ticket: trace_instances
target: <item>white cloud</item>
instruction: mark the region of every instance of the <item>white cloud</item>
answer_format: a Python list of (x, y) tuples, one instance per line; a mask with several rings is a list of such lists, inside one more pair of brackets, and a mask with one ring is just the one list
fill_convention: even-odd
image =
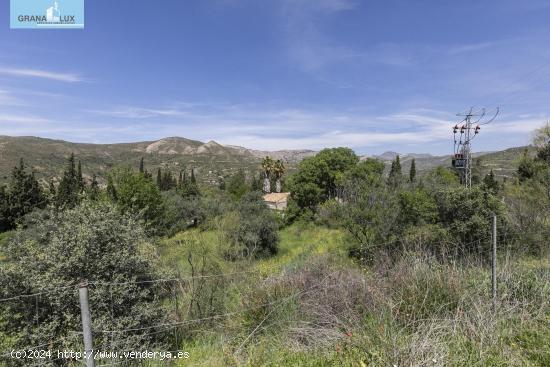
[(137, 119), (143, 119), (162, 116), (181, 117), (187, 115), (185, 111), (176, 109), (155, 109), (151, 108), (133, 107), (126, 106), (122, 107), (118, 107), (111, 109), (99, 110), (97, 109), (85, 110), (85, 112), (95, 113), (96, 114), (120, 118)]
[(0, 106), (15, 106), (22, 105), (22, 102), (11, 93), (5, 90), (0, 90)]
[(65, 73), (48, 71), (36, 69), (16, 68), (0, 67), (0, 74), (19, 77), (23, 77), (38, 78), (58, 81), (63, 82), (67, 82), (71, 83), (84, 81), (83, 77), (77, 74), (71, 73)]
[[(4, 114), (0, 113), (0, 122), (8, 123), (23, 124), (38, 124), (49, 123), (54, 122), (48, 119), (37, 116), (30, 115), (10, 114)], [(5, 126), (2, 127), (5, 128)]]

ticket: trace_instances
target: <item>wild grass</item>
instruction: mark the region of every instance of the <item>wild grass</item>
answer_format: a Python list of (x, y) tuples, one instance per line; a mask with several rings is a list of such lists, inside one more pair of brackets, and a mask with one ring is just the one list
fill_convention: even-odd
[[(219, 258), (215, 245), (205, 251), (221, 272), (247, 270), (251, 272), (219, 284), (217, 305), (211, 312), (228, 315), (208, 322), (194, 324), (180, 330), (180, 348), (190, 353), (190, 359), (177, 362), (179, 366), (500, 366), (550, 366), (550, 259), (499, 257), (498, 298), (494, 308), (491, 300), (489, 267), (478, 261), (442, 261), (422, 252), (412, 252), (389, 261), (383, 258), (364, 269), (348, 259), (343, 234), (337, 230), (307, 225), (289, 227), (282, 230), (279, 254), (272, 258), (252, 261), (230, 262)], [(200, 233), (191, 231), (174, 237), (161, 246), (161, 258), (182, 272), (190, 270), (185, 249), (193, 248), (189, 238), (198, 238), (207, 243), (215, 243), (218, 237), (214, 231)], [(146, 366), (163, 366), (166, 362), (149, 362)], [(213, 285), (205, 282), (203, 292)]]

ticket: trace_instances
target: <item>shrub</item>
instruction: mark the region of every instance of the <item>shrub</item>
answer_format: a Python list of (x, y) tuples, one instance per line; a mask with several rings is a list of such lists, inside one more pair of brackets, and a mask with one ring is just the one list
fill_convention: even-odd
[(129, 213), (135, 215), (144, 220), (146, 228), (149, 232), (153, 233), (161, 227), (164, 211), (162, 198), (159, 189), (151, 179), (138, 172), (134, 172), (130, 167), (123, 167), (114, 170), (110, 173), (109, 182), (112, 183), (111, 191), (111, 197), (123, 214)]
[(260, 193), (254, 192), (244, 195), (235, 208), (238, 216), (237, 222), (232, 228), (228, 228), (230, 238), (232, 243), (237, 246), (229, 257), (253, 257), (273, 255), (277, 253), (277, 246), (279, 239), (277, 221), (274, 214), (268, 208), (264, 202)]
[[(51, 348), (71, 348), (78, 350), (80, 343), (78, 332), (81, 328), (77, 288), (80, 281), (90, 280), (90, 300), (94, 330), (134, 328), (164, 322), (167, 315), (161, 304), (164, 291), (152, 284), (135, 282), (160, 277), (155, 267), (150, 247), (138, 222), (126, 215), (121, 215), (117, 209), (109, 204), (85, 202), (74, 208), (58, 213), (53, 212), (49, 217), (38, 219), (35, 228), (18, 231), (8, 244), (8, 257), (0, 275), (0, 298), (21, 294), (48, 292), (36, 297), (31, 297), (0, 303), (0, 313), (1, 317), (0, 332), (12, 337), (13, 346), (35, 345), (52, 342)], [(158, 336), (146, 336), (145, 332), (117, 335), (111, 346), (130, 349), (147, 345), (152, 346), (159, 342)], [(106, 334), (96, 333), (95, 338), (96, 347), (110, 341)], [(101, 283), (127, 283), (122, 285), (105, 286)], [(65, 338), (57, 343), (53, 343), (60, 338)]]

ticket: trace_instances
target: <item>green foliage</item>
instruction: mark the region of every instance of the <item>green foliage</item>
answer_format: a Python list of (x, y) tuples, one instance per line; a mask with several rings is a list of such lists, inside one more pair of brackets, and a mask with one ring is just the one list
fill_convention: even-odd
[(339, 183), (341, 187), (343, 183), (352, 182), (364, 182), (370, 185), (379, 185), (383, 174), (384, 168), (384, 163), (376, 159), (368, 158), (358, 163), (346, 172), (344, 178), (343, 182)]
[(483, 182), (483, 184), (484, 188), (494, 195), (495, 195), (499, 192), (500, 188), (500, 184), (499, 183), (496, 179), (493, 170), (492, 170), (484, 177)]
[(438, 208), (435, 200), (425, 189), (416, 189), (412, 191), (404, 191), (399, 194), (399, 201), (400, 213), (399, 220), (402, 227), (415, 226), (421, 226), (427, 224), (434, 224), (438, 219)]
[(277, 253), (277, 245), (279, 241), (278, 226), (276, 219), (272, 211), (268, 209), (264, 202), (260, 193), (256, 192), (251, 192), (242, 197), (236, 206), (235, 219), (230, 226), (226, 228), (228, 238), (234, 246), (229, 254), (230, 258), (271, 256)]
[(451, 234), (462, 243), (467, 243), (474, 247), (473, 241), (479, 241), (483, 244), (488, 244), (487, 239), (491, 232), (491, 226), (493, 214), (497, 215), (501, 225), (505, 223), (506, 218), (504, 204), (494, 196), (478, 187), (475, 187), (469, 190), (460, 186), (459, 188), (443, 190), (436, 193), (436, 198), (439, 214), (439, 222), (449, 228)]
[(250, 189), (246, 183), (246, 178), (245, 174), (243, 170), (239, 170), (237, 173), (230, 177), (229, 181), (227, 184), (227, 190), (232, 197), (236, 200), (239, 200), (243, 195), (247, 193)]
[(394, 189), (399, 187), (401, 184), (403, 179), (402, 174), (400, 159), (399, 155), (398, 154), (392, 162), (391, 167), (388, 178), (388, 186)]
[(228, 205), (221, 195), (201, 197), (202, 196), (183, 196), (181, 192), (176, 190), (172, 190), (162, 193), (164, 203), (165, 211), (163, 228), (166, 229), (168, 234), (174, 234), (192, 227), (196, 227), (205, 224), (207, 220), (222, 214)]
[(78, 173), (75, 166), (75, 157), (73, 152), (68, 159), (66, 168), (63, 174), (59, 185), (57, 189), (56, 208), (71, 208), (78, 204), (82, 198), (81, 195), (84, 184), (83, 184), (81, 168), (80, 167)]
[(546, 165), (550, 165), (550, 123), (548, 122), (544, 126), (536, 130), (534, 137), (533, 142), (538, 149), (536, 158), (540, 161), (545, 163)]
[(11, 179), (8, 187), (0, 186), (0, 232), (14, 228), (21, 219), (36, 208), (44, 208), (46, 204), (46, 198), (39, 184), (34, 175), (34, 172), (28, 173), (22, 158), (19, 165), (12, 170)]
[(121, 213), (135, 215), (143, 220), (149, 232), (153, 233), (159, 230), (163, 221), (163, 217), (164, 211), (162, 197), (158, 188), (150, 179), (146, 178), (141, 174), (128, 167), (122, 167), (113, 170), (109, 176), (110, 184), (107, 190), (111, 198), (117, 205)]
[(290, 177), (288, 184), (292, 197), (299, 208), (314, 210), (315, 206), (331, 197), (336, 196), (338, 185), (343, 182), (346, 174), (357, 165), (359, 159), (351, 149), (347, 148), (335, 148), (331, 149), (324, 149), (315, 156), (307, 158), (301, 161), (298, 167), (298, 171)]
[(157, 173), (156, 183), (160, 191), (167, 191), (171, 189), (176, 187), (177, 183), (176, 179), (173, 176), (171, 171), (167, 170), (163, 172), (161, 168), (158, 168)]
[(414, 183), (416, 180), (416, 163), (414, 158), (413, 158), (410, 169), (409, 174), (409, 181), (410, 183)]
[(361, 184), (357, 183), (348, 188), (342, 198), (344, 202), (337, 206), (337, 215), (341, 220), (342, 226), (350, 236), (351, 252), (354, 256), (365, 256), (370, 257), (372, 247), (388, 241), (396, 234), (395, 230), (399, 217), (399, 203), (396, 196), (393, 192), (384, 186), (380, 187), (375, 187), (371, 186), (366, 183)]
[[(0, 325), (0, 332), (14, 336), (11, 342), (13, 347), (42, 344), (46, 341), (64, 339), (49, 347), (53, 349), (71, 348), (79, 351), (81, 323), (77, 289), (80, 281), (87, 280), (93, 284), (90, 288), (90, 302), (92, 309), (94, 330), (111, 330), (140, 327), (165, 322), (167, 310), (161, 304), (164, 294), (162, 289), (147, 283), (133, 283), (154, 279), (161, 276), (155, 269), (151, 246), (146, 242), (141, 225), (129, 216), (123, 215), (114, 207), (106, 203), (84, 202), (76, 207), (62, 212), (53, 211), (37, 221), (33, 229), (19, 230), (8, 244), (8, 257), (0, 275), (0, 298), (16, 295), (37, 293), (43, 290), (53, 290), (38, 297), (21, 298), (13, 301), (0, 303), (0, 315), (9, 315)], [(158, 335), (147, 336), (145, 332), (137, 332), (118, 339), (111, 347), (121, 349), (152, 347), (159, 342)], [(94, 333), (95, 345), (101, 345), (112, 342), (107, 334)], [(128, 283), (115, 286), (102, 285), (103, 282)]]
[(89, 190), (89, 196), (91, 200), (97, 200), (99, 197), (100, 191), (99, 186), (96, 175), (94, 174), (93, 173), (92, 179)]

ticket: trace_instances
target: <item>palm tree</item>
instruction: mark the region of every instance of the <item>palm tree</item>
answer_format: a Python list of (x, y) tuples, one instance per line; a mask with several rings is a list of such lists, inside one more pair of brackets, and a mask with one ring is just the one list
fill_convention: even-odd
[(274, 172), (276, 180), (276, 192), (280, 194), (282, 187), (281, 183), (281, 179), (284, 174), (286, 170), (285, 166), (281, 160), (277, 160), (274, 164)]
[(264, 172), (263, 186), (263, 190), (266, 194), (271, 192), (271, 185), (270, 180), (272, 172), (273, 174), (274, 168), (274, 163), (271, 157), (267, 156), (262, 160), (262, 161), (261, 165)]

